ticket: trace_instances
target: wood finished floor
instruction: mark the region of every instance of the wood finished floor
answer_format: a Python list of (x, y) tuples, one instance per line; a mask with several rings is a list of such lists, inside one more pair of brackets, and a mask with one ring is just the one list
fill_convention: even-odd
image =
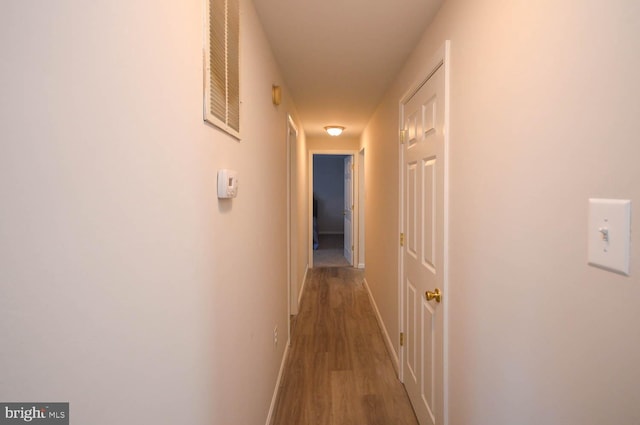
[(398, 381), (363, 282), (363, 271), (351, 268), (313, 268), (309, 272), (299, 314), (296, 318), (289, 355), (282, 379), (272, 425), (418, 425), (402, 383)]

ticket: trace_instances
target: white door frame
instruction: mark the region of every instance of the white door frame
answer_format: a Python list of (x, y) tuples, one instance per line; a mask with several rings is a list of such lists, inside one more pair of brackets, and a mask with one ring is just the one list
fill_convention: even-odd
[(355, 243), (354, 238), (357, 234), (355, 228), (354, 218), (355, 210), (355, 202), (354, 195), (357, 191), (354, 187), (356, 182), (355, 175), (355, 159), (354, 155), (344, 156), (343, 163), (343, 186), (344, 190), (343, 197), (343, 253), (349, 264), (353, 267), (357, 266), (355, 255)]
[[(287, 114), (286, 152), (287, 158), (287, 270), (288, 288), (287, 292), (288, 302), (288, 322), (290, 316), (298, 313), (298, 297), (297, 282), (295, 282), (297, 271), (297, 238), (294, 242), (295, 232), (291, 229), (297, 220), (293, 219), (295, 213), (293, 209), (295, 206), (292, 201), (293, 193), (293, 180), (296, 174), (296, 165), (295, 158), (292, 158), (292, 153), (297, 152), (294, 148), (297, 142), (298, 130), (293, 119), (290, 114)], [(291, 335), (290, 322), (289, 324), (289, 342)]]
[(365, 175), (365, 148), (363, 148), (359, 151), (358, 160), (359, 165), (357, 178), (359, 183), (356, 187), (357, 191), (357, 202), (359, 206), (358, 215), (358, 235), (357, 243), (358, 247), (357, 268), (361, 269), (365, 269), (365, 193), (364, 189)]
[[(416, 83), (412, 84), (399, 102), (399, 134), (401, 138), (404, 120), (403, 113), (403, 107), (409, 100), (426, 82), (441, 65), (444, 69), (445, 75), (445, 83), (444, 140), (444, 203), (443, 207), (444, 211), (443, 245), (444, 249), (443, 266), (443, 296), (442, 300), (443, 316), (443, 377), (444, 425), (448, 424), (449, 413), (448, 408), (448, 325), (449, 321), (448, 316), (449, 272), (449, 171), (450, 141), (449, 121), (450, 117), (450, 42), (448, 39), (424, 65), (422, 74), (424, 77), (419, 79)], [(403, 247), (398, 246), (398, 283), (399, 314), (400, 332), (405, 333), (404, 324), (405, 304), (403, 286), (404, 273), (403, 256)], [(400, 139), (398, 144), (399, 148), (399, 229), (398, 234), (406, 232), (403, 228), (404, 206), (404, 149), (403, 140)], [(399, 352), (399, 363), (398, 374), (400, 381), (404, 383), (404, 357), (406, 353), (404, 347), (400, 345)]]
[[(358, 150), (339, 150), (321, 149), (319, 150), (310, 150), (308, 158), (308, 168), (309, 172), (308, 177), (308, 193), (309, 197), (308, 202), (308, 237), (309, 242), (308, 246), (309, 254), (309, 268), (313, 268), (313, 155), (349, 155), (353, 157), (354, 171), (353, 175), (355, 191), (359, 189), (361, 183), (358, 177), (358, 172), (360, 164), (358, 162)], [(354, 196), (354, 206), (352, 226), (352, 237), (354, 248), (353, 254), (354, 264), (359, 251), (359, 237), (356, 238), (358, 226), (359, 199)]]

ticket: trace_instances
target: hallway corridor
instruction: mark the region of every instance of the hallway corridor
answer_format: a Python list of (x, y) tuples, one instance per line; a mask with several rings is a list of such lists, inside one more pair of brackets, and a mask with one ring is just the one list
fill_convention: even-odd
[(398, 380), (387, 351), (366, 290), (363, 283), (364, 271), (346, 268), (315, 268), (310, 270), (299, 312), (293, 329), (291, 346), (279, 393), (272, 424), (278, 425), (418, 425), (403, 386)]

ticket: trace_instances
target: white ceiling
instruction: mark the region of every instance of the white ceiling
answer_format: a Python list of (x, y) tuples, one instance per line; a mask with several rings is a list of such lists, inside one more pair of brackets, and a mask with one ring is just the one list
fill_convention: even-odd
[(296, 105), (305, 131), (309, 137), (324, 134), (323, 126), (331, 124), (344, 125), (347, 129), (344, 134), (350, 136), (359, 136), (370, 118), (382, 96), (419, 40), (426, 27), (444, 0), (253, 0), (259, 16), (285, 79), (284, 83), (289, 89)]

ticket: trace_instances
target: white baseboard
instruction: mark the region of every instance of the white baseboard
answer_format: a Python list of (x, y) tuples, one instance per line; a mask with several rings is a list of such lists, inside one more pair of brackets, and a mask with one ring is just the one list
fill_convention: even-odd
[(273, 394), (271, 403), (268, 414), (266, 420), (265, 425), (270, 425), (271, 423), (273, 414), (275, 409), (280, 387), (280, 383), (282, 378), (289, 352), (290, 341), (287, 342), (283, 355)]
[[(288, 357), (290, 344), (291, 343), (290, 338), (287, 342), (281, 363), (273, 394), (271, 403), (265, 424), (270, 425), (279, 393), (280, 384), (286, 363)], [(298, 299), (298, 312), (299, 310), (299, 306), (306, 286), (307, 276), (309, 268), (307, 263), (303, 277), (300, 292)]]
[(363, 263), (359, 263), (357, 267), (359, 269), (363, 269), (365, 268), (365, 264)]
[(399, 374), (400, 368), (398, 355), (395, 350), (392, 340), (385, 326), (376, 303), (374, 298), (372, 294), (366, 278), (364, 280), (364, 285), (366, 289), (372, 304), (377, 320), (385, 341), (385, 344), (390, 355), (396, 374)]
[(302, 282), (301, 288), (299, 294), (298, 301), (297, 299), (298, 307), (298, 312), (299, 310), (299, 309), (303, 293), (306, 286), (307, 276), (309, 268), (309, 264), (307, 263), (303, 277)]

